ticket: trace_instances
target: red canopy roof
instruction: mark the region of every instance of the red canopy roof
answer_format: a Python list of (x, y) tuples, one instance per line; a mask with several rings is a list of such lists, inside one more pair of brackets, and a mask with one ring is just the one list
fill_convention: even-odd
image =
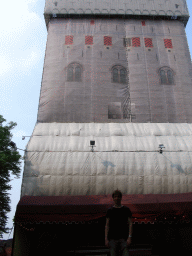
[[(15, 219), (16, 222), (67, 222), (91, 221), (105, 216), (108, 208), (113, 205), (113, 201), (111, 195), (91, 195), (85, 196), (79, 195), (81, 196), (26, 196), (22, 197), (18, 204)], [(122, 204), (129, 207), (133, 215), (133, 222), (152, 222), (160, 220), (182, 220), (187, 220), (192, 219), (192, 193), (185, 193), (181, 194), (160, 194), (156, 195), (152, 194), (144, 195), (123, 195)]]

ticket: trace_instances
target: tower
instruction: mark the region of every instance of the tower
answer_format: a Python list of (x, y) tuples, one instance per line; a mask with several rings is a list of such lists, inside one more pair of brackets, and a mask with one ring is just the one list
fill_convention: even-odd
[[(163, 143), (167, 152), (180, 151), (180, 145), (185, 143), (185, 150), (189, 151), (190, 147), (182, 135), (190, 134), (190, 124), (192, 120), (191, 107), (192, 92), (191, 79), (191, 61), (185, 31), (185, 26), (189, 16), (186, 1), (79, 1), (62, 1), (46, 1), (45, 10), (45, 18), (48, 34), (37, 122), (27, 150), (33, 152), (26, 155), (26, 163), (30, 162), (33, 164), (26, 164), (22, 187), (22, 195), (34, 195), (101, 194), (110, 194), (115, 187), (122, 186), (121, 182), (125, 182), (123, 192), (128, 194), (169, 193), (191, 192), (192, 188), (190, 184), (191, 174), (187, 175), (188, 185), (169, 184), (168, 177), (174, 177), (170, 161), (176, 159), (163, 160), (166, 168), (170, 167), (170, 171), (160, 171), (159, 145)], [(156, 186), (153, 182), (145, 186), (143, 166), (148, 169), (147, 176), (154, 181), (155, 174), (151, 169), (155, 162), (160, 172), (156, 174), (161, 186)], [(89, 144), (91, 139), (95, 139), (95, 151), (102, 152), (102, 159), (93, 158)], [(127, 164), (114, 163), (112, 154), (118, 155), (127, 160)], [(66, 178), (70, 180), (66, 185), (53, 187), (45, 184), (57, 183)], [(30, 155), (37, 151), (38, 161), (33, 163)], [(85, 184), (73, 185), (72, 179), (81, 181), (82, 176)], [(118, 174), (115, 182), (111, 180), (115, 172), (120, 174), (118, 186)], [(175, 133), (182, 142), (173, 142)], [(167, 144), (166, 136), (170, 136), (171, 143)], [(132, 154), (133, 151), (137, 155), (127, 156), (122, 154)], [(107, 151), (112, 156), (103, 156)], [(163, 182), (162, 172), (167, 177)], [(141, 174), (141, 187), (138, 179)], [(106, 182), (114, 185), (105, 186)], [(95, 175), (101, 171), (101, 175)], [(69, 162), (71, 156), (73, 160)], [(135, 184), (133, 189), (133, 179)]]
[[(191, 81), (191, 62), (184, 27), (189, 16), (187, 8), (186, 1), (142, 1), (79, 1), (75, 3), (71, 1), (46, 1), (45, 12), (45, 18), (48, 29), (48, 37), (41, 95), (39, 107), (38, 122), (87, 123), (91, 122), (100, 123), (109, 123), (114, 122), (121, 123), (128, 122), (145, 123), (182, 123), (191, 122), (190, 103), (191, 93), (190, 89)], [(42, 88), (49, 88), (49, 96), (47, 92)]]
[[(185, 29), (189, 16), (185, 0), (131, 0), (117, 1), (101, 0), (57, 1), (47, 0), (45, 7), (45, 18), (48, 34), (37, 121), (25, 155), (25, 166), (21, 194), (21, 199), (26, 196), (34, 197), (85, 196), (106, 196), (110, 194), (117, 188), (121, 189), (124, 195), (142, 196), (153, 195), (157, 203), (157, 195), (178, 194), (189, 195), (192, 191), (192, 156), (191, 152), (192, 124), (191, 101), (192, 97), (191, 68), (191, 60), (185, 33)], [(90, 140), (95, 142), (93, 149), (90, 145)], [(184, 214), (191, 214), (192, 208)], [(181, 215), (177, 209), (174, 214)]]

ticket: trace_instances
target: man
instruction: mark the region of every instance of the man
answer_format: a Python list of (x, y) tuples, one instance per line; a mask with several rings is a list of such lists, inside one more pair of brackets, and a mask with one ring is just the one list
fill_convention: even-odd
[(121, 191), (117, 190), (113, 192), (112, 197), (114, 202), (114, 206), (108, 209), (106, 217), (105, 236), (105, 244), (110, 250), (110, 255), (113, 256), (117, 256), (119, 251), (120, 251), (122, 256), (129, 256), (128, 247), (131, 243), (132, 233), (132, 214), (129, 208), (125, 206), (121, 205), (122, 195)]

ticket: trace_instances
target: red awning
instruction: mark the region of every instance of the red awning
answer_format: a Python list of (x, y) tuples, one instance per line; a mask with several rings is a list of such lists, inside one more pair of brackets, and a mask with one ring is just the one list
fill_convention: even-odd
[[(18, 222), (28, 222), (32, 223), (37, 222), (77, 222), (92, 221), (106, 215), (107, 209), (113, 205), (113, 201), (111, 195), (90, 195), (86, 196), (26, 196), (22, 197), (17, 206), (15, 221)], [(171, 221), (178, 220), (192, 220), (192, 193), (185, 193), (181, 194), (161, 194), (156, 195), (152, 194), (144, 195), (123, 195), (122, 204), (129, 207), (133, 215), (133, 222), (149, 222), (169, 220)]]

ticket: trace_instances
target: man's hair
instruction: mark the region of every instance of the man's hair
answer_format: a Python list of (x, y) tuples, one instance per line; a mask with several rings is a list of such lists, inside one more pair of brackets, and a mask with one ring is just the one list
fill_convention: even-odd
[(119, 190), (115, 190), (112, 195), (112, 199), (113, 198), (116, 196), (120, 196), (122, 199), (122, 192)]

